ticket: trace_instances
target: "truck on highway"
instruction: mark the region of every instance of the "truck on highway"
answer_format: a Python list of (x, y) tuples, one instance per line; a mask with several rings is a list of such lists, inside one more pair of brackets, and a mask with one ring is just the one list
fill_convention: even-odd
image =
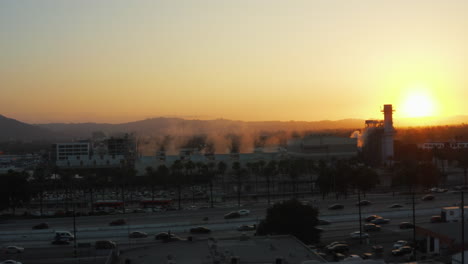
[[(460, 206), (454, 206), (450, 207), (443, 207), (441, 211), (441, 214), (442, 222), (457, 222), (461, 221), (462, 216), (462, 212)], [(464, 206), (464, 215), (465, 221), (468, 221), (468, 206)]]

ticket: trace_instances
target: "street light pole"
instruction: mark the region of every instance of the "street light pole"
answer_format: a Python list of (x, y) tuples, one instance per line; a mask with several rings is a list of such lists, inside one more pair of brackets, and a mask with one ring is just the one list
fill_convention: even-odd
[(413, 257), (415, 261), (416, 259), (416, 226), (415, 209), (415, 199), (414, 188), (412, 188), (412, 209), (413, 231)]
[(462, 189), (461, 194), (461, 215), (462, 219), (461, 223), (462, 243), (461, 249), (462, 249), (461, 255), (462, 259), (462, 264), (466, 263), (465, 262), (465, 226), (464, 207), (464, 192)]

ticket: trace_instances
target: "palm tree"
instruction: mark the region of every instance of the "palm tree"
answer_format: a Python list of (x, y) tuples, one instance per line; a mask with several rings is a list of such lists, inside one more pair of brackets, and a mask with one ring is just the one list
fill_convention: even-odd
[(190, 160), (188, 160), (188, 161), (184, 163), (185, 175), (187, 179), (188, 180), (189, 180), (191, 184), (192, 198), (192, 204), (196, 203), (195, 202), (195, 184), (194, 175), (193, 171), (195, 168), (196, 167), (194, 162)]
[(184, 167), (181, 161), (180, 160), (176, 160), (171, 166), (171, 175), (170, 182), (174, 185), (176, 186), (178, 193), (178, 209), (181, 210), (181, 191), (183, 183), (182, 172), (182, 171)]
[(217, 172), (220, 176), (221, 174), (221, 179), (223, 192), (227, 191), (226, 190), (225, 185), (225, 173), (227, 169), (227, 164), (225, 162), (221, 161), (217, 163)]
[(261, 176), (265, 177), (267, 185), (267, 196), (268, 204), (269, 206), (271, 202), (270, 191), (270, 186), (272, 179), (277, 173), (277, 162), (273, 160), (271, 160), (266, 166), (261, 174)]
[(242, 168), (239, 162), (234, 162), (232, 166), (233, 171), (233, 175), (232, 175), (236, 183), (238, 205), (239, 208), (240, 206), (241, 194), (241, 190), (243, 181), (248, 175), (248, 171), (244, 168)]

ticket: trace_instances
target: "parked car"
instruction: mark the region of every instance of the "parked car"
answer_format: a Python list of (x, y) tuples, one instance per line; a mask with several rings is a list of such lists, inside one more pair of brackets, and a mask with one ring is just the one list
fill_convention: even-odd
[(24, 252), (24, 248), (23, 247), (13, 246), (7, 246), (5, 249), (5, 253), (10, 254), (20, 253)]
[(2, 261), (0, 264), (21, 264), (23, 263), (18, 261), (12, 260), (4, 260), (6, 261)]
[(392, 255), (397, 256), (399, 256), (411, 253), (413, 249), (411, 248), (413, 247), (407, 246), (403, 246), (397, 249), (392, 250)]
[(327, 208), (330, 210), (344, 209), (344, 205), (340, 204), (334, 204), (330, 206)]
[(382, 245), (374, 245), (373, 247), (372, 245), (372, 250), (376, 253), (381, 253), (385, 250), (384, 249)]
[(375, 219), (371, 221), (371, 223), (378, 224), (386, 224), (390, 222), (390, 220), (389, 219), (379, 218), (375, 218)]
[(359, 238), (368, 238), (369, 236), (369, 234), (364, 232), (361, 233), (360, 231), (356, 231), (352, 233), (351, 232), (350, 237), (354, 239)]
[(379, 231), (381, 230), (381, 226), (379, 225), (378, 225), (371, 223), (367, 223), (369, 224), (365, 224), (364, 227), (364, 231)]
[(408, 245), (408, 241), (404, 240), (398, 240), (398, 241), (394, 243), (393, 248), (393, 249), (397, 249), (401, 247), (406, 246)]
[(106, 240), (102, 240), (100, 241), (96, 241), (95, 244), (95, 249), (113, 249), (117, 247), (117, 245), (114, 241)]
[(241, 216), (239, 212), (235, 211), (229, 213), (225, 215), (224, 214), (224, 219), (228, 219), (239, 218)]
[(210, 233), (211, 231), (211, 230), (205, 227), (201, 226), (193, 228), (190, 229), (190, 233)]
[(250, 210), (244, 209), (242, 209), (237, 212), (241, 215), (239, 216), (245, 216), (250, 214)]
[(408, 229), (413, 228), (414, 225), (412, 223), (408, 222), (401, 222), (399, 226), (400, 229)]
[(335, 241), (333, 242), (328, 245), (327, 244), (327, 248), (329, 247), (333, 247), (334, 245), (341, 244), (347, 245), (347, 242), (345, 241)]
[(388, 207), (390, 208), (401, 208), (404, 206), (400, 204), (393, 204)]
[(129, 235), (129, 238), (145, 238), (149, 235), (147, 233), (139, 231), (133, 231), (135, 232), (131, 232)]
[(366, 217), (365, 220), (367, 222), (369, 222), (377, 218), (381, 218), (381, 216), (375, 215), (370, 215)]
[(367, 200), (363, 200), (361, 201), (356, 203), (356, 206), (360, 206), (358, 205), (365, 206), (373, 204), (369, 201)]
[(318, 219), (318, 225), (329, 225), (332, 223), (328, 221), (327, 220), (319, 219)]
[(442, 219), (443, 218), (439, 215), (434, 215), (436, 216), (431, 216), (430, 221), (432, 223), (439, 223), (443, 222)]
[(48, 229), (49, 227), (50, 226), (46, 223), (42, 223), (35, 225), (31, 228), (34, 229)]
[(335, 244), (335, 245), (328, 247), (327, 246), (327, 251), (331, 253), (344, 253), (349, 251), (349, 246), (346, 244)]
[(435, 196), (431, 195), (426, 195), (421, 198), (423, 201), (431, 201), (435, 199)]
[(256, 225), (242, 225), (238, 227), (237, 230), (240, 231), (251, 231), (256, 230)]
[(109, 223), (110, 226), (116, 226), (125, 225), (126, 223), (127, 222), (123, 219), (118, 219), (116, 220), (115, 220)]

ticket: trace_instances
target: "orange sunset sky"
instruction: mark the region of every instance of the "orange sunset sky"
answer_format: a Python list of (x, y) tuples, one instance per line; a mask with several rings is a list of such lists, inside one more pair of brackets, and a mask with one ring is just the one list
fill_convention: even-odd
[(395, 0), (387, 1), (365, 0), (305, 0), (301, 1), (249, 0), (224, 1), (220, 0), (152, 1), (86, 0), (75, 1), (49, 0), (0, 1), (0, 114), (31, 123), (58, 122), (123, 122), (159, 116), (171, 116), (205, 119), (223, 118), (249, 121), (268, 120), (312, 120), (355, 118), (381, 118), (380, 108), (384, 104), (394, 104), (395, 118), (464, 115), (468, 114), (468, 0)]

